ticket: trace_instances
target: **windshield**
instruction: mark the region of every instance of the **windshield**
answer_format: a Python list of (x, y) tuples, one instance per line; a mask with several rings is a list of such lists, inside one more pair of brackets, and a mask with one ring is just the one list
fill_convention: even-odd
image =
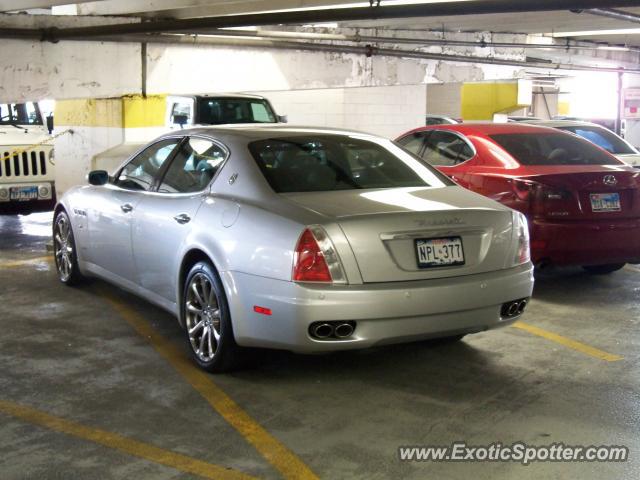
[(199, 98), (197, 105), (197, 123), (204, 124), (223, 124), (246, 123), (273, 123), (277, 122), (276, 116), (268, 102), (263, 99), (241, 98)]
[(522, 165), (614, 165), (621, 164), (618, 160), (585, 140), (565, 133), (513, 133), (509, 134), (496, 134), (489, 136)]
[(568, 131), (586, 139), (613, 154), (637, 154), (638, 152), (624, 140), (605, 128), (592, 126), (564, 126), (559, 128)]
[(0, 103), (0, 125), (41, 125), (43, 124), (39, 109), (37, 104), (32, 102), (28, 102), (24, 103), (16, 103), (4, 104)]
[(257, 141), (249, 144), (249, 148), (269, 184), (277, 193), (308, 192), (360, 189), (372, 189), (406, 187), (448, 186), (453, 184), (441, 174), (425, 164), (412, 154), (390, 142), (379, 143), (348, 136), (334, 135), (316, 135), (312, 136), (295, 136)]

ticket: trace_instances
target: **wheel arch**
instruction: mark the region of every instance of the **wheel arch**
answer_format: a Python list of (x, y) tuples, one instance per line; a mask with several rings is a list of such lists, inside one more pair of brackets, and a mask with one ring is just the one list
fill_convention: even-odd
[(222, 282), (221, 276), (212, 256), (199, 247), (194, 247), (185, 252), (182, 258), (178, 272), (177, 294), (178, 304), (177, 302), (178, 318), (179, 324), (184, 328), (183, 309), (183, 305), (184, 285), (188, 274), (192, 267), (199, 262), (204, 261), (209, 263)]

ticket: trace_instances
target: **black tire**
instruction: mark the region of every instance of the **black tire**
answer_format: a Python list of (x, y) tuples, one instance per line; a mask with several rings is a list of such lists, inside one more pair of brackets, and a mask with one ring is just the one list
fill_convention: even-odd
[(587, 265), (582, 267), (585, 271), (591, 274), (600, 275), (609, 274), (613, 272), (617, 271), (623, 268), (627, 264), (623, 263), (619, 263), (617, 264), (593, 265)]
[(192, 357), (196, 364), (204, 370), (214, 373), (228, 372), (237, 368), (241, 365), (242, 349), (236, 344), (233, 331), (230, 314), (223, 286), (217, 273), (209, 262), (202, 261), (195, 264), (188, 273), (183, 289), (181, 312), (187, 344)]
[(65, 285), (72, 286), (80, 284), (84, 279), (78, 267), (77, 252), (73, 231), (70, 220), (67, 214), (64, 210), (60, 210), (55, 216), (53, 224), (53, 233), (54, 259), (59, 280)]

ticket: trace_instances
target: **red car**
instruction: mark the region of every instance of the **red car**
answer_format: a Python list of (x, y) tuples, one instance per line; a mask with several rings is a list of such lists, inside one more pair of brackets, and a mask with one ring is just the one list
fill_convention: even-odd
[(529, 222), (532, 261), (539, 267), (550, 265), (581, 265), (591, 273), (610, 273), (623, 267), (625, 263), (640, 263), (640, 172), (622, 162), (604, 150), (572, 134), (554, 129), (521, 124), (469, 124), (422, 127), (404, 134), (397, 139), (398, 143), (440, 170), (462, 186), (498, 201), (525, 214)]

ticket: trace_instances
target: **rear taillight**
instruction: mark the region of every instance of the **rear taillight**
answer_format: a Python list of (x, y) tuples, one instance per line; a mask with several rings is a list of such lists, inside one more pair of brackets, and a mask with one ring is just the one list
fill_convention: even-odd
[[(529, 180), (517, 179), (511, 181), (513, 191), (517, 199), (527, 203), (527, 207), (529, 212), (535, 215), (540, 214), (544, 214), (548, 208), (563, 205), (556, 202), (568, 201), (572, 201), (572, 193), (561, 188), (550, 186)], [(514, 206), (513, 208), (521, 209), (520, 207)]]
[(341, 283), (346, 283), (346, 277), (340, 260), (333, 244), (322, 227), (318, 226), (310, 226), (305, 229), (299, 239), (295, 249), (292, 276), (292, 280), (298, 282)]
[(512, 181), (512, 187), (515, 194), (518, 199), (524, 201), (529, 201), (532, 197), (535, 191), (535, 183), (530, 181), (514, 179)]
[(530, 242), (527, 218), (522, 213), (513, 211), (514, 230), (516, 246), (516, 251), (514, 259), (514, 265), (520, 265), (530, 261)]

